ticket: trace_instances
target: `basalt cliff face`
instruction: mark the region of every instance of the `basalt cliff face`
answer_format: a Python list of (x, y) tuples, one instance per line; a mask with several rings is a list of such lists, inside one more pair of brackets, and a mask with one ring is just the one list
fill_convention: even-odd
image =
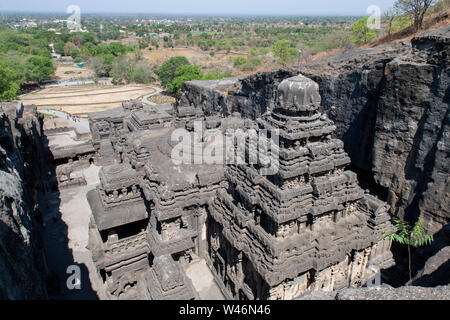
[(315, 63), (254, 74), (242, 79), (229, 79), (217, 81), (191, 81), (183, 85), (176, 106), (190, 105), (200, 107), (205, 115), (220, 114), (225, 116), (239, 111), (244, 117), (257, 118), (273, 107), (277, 97), (276, 89), (281, 81), (296, 74), (301, 73), (317, 82), (322, 96), (322, 108), (336, 124), (337, 128), (335, 135), (344, 141), (346, 151), (350, 155), (353, 167), (359, 174), (360, 180), (380, 197), (389, 203), (395, 215), (413, 221), (421, 217), (433, 233), (437, 232), (449, 222), (449, 167), (448, 163), (450, 129), (449, 124), (450, 75), (449, 64), (449, 42), (450, 26), (441, 29), (429, 31), (406, 43), (395, 43), (367, 49), (358, 49)]
[(0, 271), (0, 299), (39, 299), (46, 298), (45, 279), (45, 270), (43, 259), (41, 234), (38, 225), (32, 215), (33, 207), (39, 186), (41, 174), (44, 167), (46, 156), (42, 134), (42, 119), (37, 113), (35, 107), (29, 107), (25, 110), (20, 102), (0, 103)]
[(338, 126), (338, 135), (342, 137), (355, 167), (361, 170), (362, 176), (377, 189), (380, 196), (384, 195), (394, 214), (408, 220), (415, 221), (420, 215), (433, 232), (439, 231), (449, 220), (449, 184), (448, 180), (449, 126), (450, 71), (448, 67), (449, 63), (449, 26), (443, 30), (428, 32), (412, 40), (410, 44), (400, 44), (380, 52), (375, 48), (352, 56), (353, 60), (347, 61), (338, 58), (330, 59), (327, 64), (328, 69), (339, 73), (334, 75), (329, 71), (320, 74), (323, 64), (312, 65), (308, 70), (308, 74), (320, 84), (323, 101), (322, 105)]

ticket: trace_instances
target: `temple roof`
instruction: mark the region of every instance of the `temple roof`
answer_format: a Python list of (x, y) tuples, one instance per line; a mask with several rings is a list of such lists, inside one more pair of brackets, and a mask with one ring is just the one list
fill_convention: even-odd
[(149, 217), (148, 215), (144, 201), (142, 199), (138, 201), (134, 200), (125, 202), (120, 205), (112, 207), (106, 207), (104, 206), (97, 189), (95, 189), (88, 192), (87, 197), (89, 203), (97, 226), (100, 231), (106, 230), (120, 226), (143, 220)]
[(99, 174), (100, 180), (104, 189), (107, 191), (117, 190), (122, 188), (131, 186), (135, 184), (139, 183), (138, 179), (140, 175), (137, 171), (133, 170), (130, 165), (124, 163), (122, 164), (114, 164), (107, 166), (101, 168)]
[(131, 116), (134, 119), (141, 125), (152, 124), (161, 120), (162, 121), (167, 121), (173, 118), (172, 117), (172, 116), (163, 110), (151, 109), (144, 109), (132, 113)]
[(320, 105), (321, 101), (318, 84), (312, 80), (301, 75), (287, 79), (281, 82), (278, 88), (278, 101), (277, 108), (292, 111), (310, 111), (317, 110)]
[(88, 114), (89, 120), (95, 121), (108, 120), (116, 122), (118, 121), (121, 122), (123, 121), (125, 115), (124, 111), (122, 107), (118, 107), (118, 108), (111, 109), (99, 112), (95, 112)]

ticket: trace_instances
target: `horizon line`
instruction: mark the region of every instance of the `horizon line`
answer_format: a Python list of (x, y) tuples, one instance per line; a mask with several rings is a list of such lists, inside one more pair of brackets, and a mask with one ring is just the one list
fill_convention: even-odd
[[(320, 14), (304, 13), (300, 14), (278, 13), (269, 14), (257, 13), (174, 13), (142, 12), (109, 12), (87, 11), (82, 11), (82, 14), (93, 15), (132, 15), (136, 16), (141, 15), (153, 16), (151, 15), (160, 16), (195, 16), (208, 17), (212, 16), (221, 17), (236, 17), (240, 16), (249, 17), (315, 17), (359, 17), (366, 16), (363, 14), (360, 15), (356, 14)], [(69, 15), (69, 13), (62, 11), (37, 11), (15, 10), (0, 10), (0, 15), (1, 13), (30, 14), (50, 14)]]

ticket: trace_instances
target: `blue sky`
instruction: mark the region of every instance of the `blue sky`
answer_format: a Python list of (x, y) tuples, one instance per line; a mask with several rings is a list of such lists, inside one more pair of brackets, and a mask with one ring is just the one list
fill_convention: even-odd
[(82, 13), (135, 13), (176, 14), (244, 14), (269, 15), (366, 15), (366, 9), (371, 5), (377, 5), (384, 11), (393, 4), (394, 0), (219, 0), (102, 0), (0, 0), (0, 11), (11, 11), (64, 12), (69, 5), (76, 5), (80, 6)]

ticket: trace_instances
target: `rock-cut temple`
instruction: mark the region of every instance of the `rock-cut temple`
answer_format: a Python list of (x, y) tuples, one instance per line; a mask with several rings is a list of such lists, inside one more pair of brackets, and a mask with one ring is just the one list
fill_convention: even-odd
[[(174, 113), (170, 109), (149, 107), (133, 101), (126, 102), (119, 108), (91, 114), (89, 118), (96, 161), (100, 166), (100, 185), (87, 195), (92, 211), (89, 245), (98, 273), (112, 298), (161, 299), (198, 299), (199, 295), (185, 271), (186, 266), (200, 258), (205, 261), (225, 299), (293, 299), (309, 291), (326, 290), (363, 286), (376, 271), (393, 265), (390, 243), (383, 235), (393, 231), (389, 215), (389, 206), (360, 188), (356, 174), (347, 169), (350, 159), (345, 152), (343, 142), (332, 137), (336, 126), (319, 109), (321, 101), (318, 85), (307, 77), (297, 76), (283, 81), (278, 88), (277, 102), (274, 108), (256, 120), (246, 119), (235, 113), (228, 117), (204, 115), (199, 106), (177, 106)], [(261, 175), (261, 163), (227, 164), (174, 164), (170, 156), (176, 143), (171, 138), (174, 130), (184, 128), (193, 135), (193, 121), (202, 121), (204, 129), (201, 148), (207, 148), (210, 140), (205, 138), (211, 130), (225, 133), (229, 129), (277, 130), (279, 167), (274, 175)]]

